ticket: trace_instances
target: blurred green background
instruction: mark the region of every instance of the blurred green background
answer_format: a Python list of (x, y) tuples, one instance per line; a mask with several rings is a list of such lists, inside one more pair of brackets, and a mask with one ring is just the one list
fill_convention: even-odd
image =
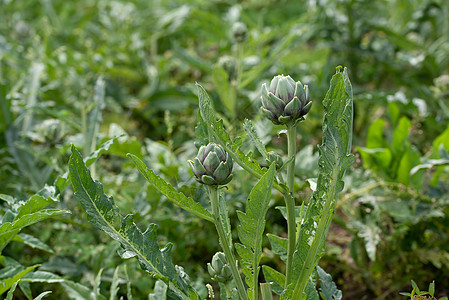
[[(337, 65), (347, 66), (354, 91), (355, 110), (353, 148), (358, 160), (347, 176), (328, 239), (327, 252), (320, 265), (333, 276), (345, 299), (405, 299), (398, 292), (410, 290), (411, 278), (424, 287), (435, 279), (437, 295), (449, 293), (449, 64), (449, 2), (445, 0), (375, 0), (244, 1), (218, 0), (163, 1), (53, 0), (27, 1), (0, 0), (0, 194), (13, 196), (17, 200), (26, 200), (46, 185), (53, 186), (59, 201), (54, 207), (71, 210), (71, 214), (35, 224), (22, 230), (48, 245), (50, 250), (32, 248), (19, 241), (10, 242), (0, 254), (24, 266), (40, 264), (39, 270), (51, 272), (87, 288), (94, 286), (96, 274), (103, 268), (100, 287), (103, 294), (108, 296), (114, 270), (119, 265), (119, 295), (127, 296), (126, 275), (130, 280), (129, 288), (135, 299), (145, 299), (152, 292), (154, 281), (141, 271), (134, 259), (122, 261), (116, 253), (120, 246), (87, 222), (85, 213), (73, 197), (71, 189), (59, 184), (58, 177), (66, 173), (71, 142), (86, 156), (103, 146), (103, 154), (92, 167), (92, 175), (104, 184), (106, 193), (113, 196), (122, 212), (135, 213), (135, 220), (142, 229), (154, 222), (159, 226), (160, 244), (174, 242), (174, 263), (182, 265), (205, 297), (205, 283), (211, 283), (205, 266), (219, 248), (212, 226), (177, 208), (145, 182), (125, 154), (132, 153), (142, 158), (158, 174), (177, 188), (207, 206), (206, 191), (194, 181), (186, 161), (194, 157), (198, 143), (195, 139), (198, 105), (195, 81), (203, 85), (213, 98), (215, 107), (232, 137), (242, 135), (244, 118), (251, 119), (268, 149), (286, 153), (286, 138), (277, 134), (280, 129), (264, 119), (259, 109), (261, 84), (278, 74), (287, 74), (309, 86), (314, 105), (305, 122), (300, 124), (296, 179), (298, 203), (307, 200), (311, 192), (306, 180), (317, 176), (317, 144), (321, 142), (322, 100)], [(235, 210), (243, 208), (254, 179), (238, 169), (226, 195), (234, 229), (237, 225)], [(48, 298), (76, 299), (75, 287), (48, 282), (37, 282), (27, 287), (34, 296), (46, 290), (54, 291)], [(281, 195), (276, 194), (267, 218), (267, 231), (281, 235), (286, 232), (286, 223), (275, 206), (282, 205)], [(271, 251), (267, 240), (262, 262), (282, 270), (284, 264)], [(241, 149), (263, 162), (259, 154), (244, 137)], [(0, 215), (5, 223), (9, 202), (1, 201)], [(22, 287), (15, 292), (15, 299), (28, 299)], [(0, 272), (0, 280), (8, 277)], [(5, 258), (0, 263), (6, 268)]]

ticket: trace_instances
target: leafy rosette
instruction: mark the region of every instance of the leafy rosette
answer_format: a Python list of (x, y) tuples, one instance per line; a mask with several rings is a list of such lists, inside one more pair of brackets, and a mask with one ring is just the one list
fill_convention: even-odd
[(201, 146), (196, 157), (192, 160), (189, 160), (189, 164), (198, 182), (211, 186), (216, 185), (224, 185), (230, 182), (232, 178), (232, 173), (233, 163), (232, 159), (224, 149), (219, 145), (214, 143), (210, 143), (206, 146)]
[(311, 107), (312, 103), (309, 98), (309, 91), (307, 85), (303, 85), (300, 81), (296, 82), (289, 76), (279, 75), (273, 78), (268, 89), (266, 84), (262, 84), (262, 109), (266, 116), (275, 124), (293, 124), (304, 119), (303, 117), (308, 113)]

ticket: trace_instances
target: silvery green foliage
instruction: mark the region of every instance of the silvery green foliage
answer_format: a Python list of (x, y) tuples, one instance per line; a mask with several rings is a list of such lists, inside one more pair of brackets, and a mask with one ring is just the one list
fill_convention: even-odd
[(232, 178), (232, 173), (233, 163), (232, 159), (226, 151), (221, 146), (214, 143), (210, 143), (206, 146), (201, 146), (196, 157), (192, 160), (188, 161), (191, 169), (195, 176), (198, 182), (208, 185), (224, 185), (230, 182)]
[[(354, 156), (350, 153), (352, 141), (353, 105), (352, 87), (347, 74), (347, 69), (338, 67), (336, 73), (332, 78), (330, 86), (323, 102), (325, 110), (323, 125), (323, 137), (322, 144), (319, 148), (320, 157), (319, 162), (319, 174), (317, 185), (306, 211), (304, 218), (300, 220), (300, 232), (294, 256), (293, 269), (293, 282), (297, 284), (294, 290), (293, 297), (299, 297), (299, 290), (304, 290), (304, 283), (309, 277), (323, 254), (325, 238), (331, 222), (337, 200), (338, 194), (344, 187), (343, 177), (345, 170), (353, 164)], [(292, 289), (293, 285), (286, 288)]]
[(336, 284), (332, 281), (332, 276), (324, 271), (321, 267), (317, 266), (317, 271), (320, 281), (320, 293), (323, 299), (324, 300), (341, 300), (342, 298), (342, 294), (341, 290), (338, 290)]
[(129, 215), (122, 217), (112, 197), (108, 197), (103, 191), (103, 187), (101, 183), (92, 179), (89, 170), (85, 165), (81, 156), (73, 146), (69, 164), (69, 176), (75, 192), (75, 196), (82, 204), (88, 215), (88, 219), (93, 225), (109, 234), (112, 238), (120, 242), (123, 248), (119, 253), (122, 258), (136, 257), (142, 268), (156, 278), (163, 280), (168, 285), (169, 289), (168, 294), (176, 299), (198, 299), (196, 294), (184, 278), (178, 271), (173, 264), (171, 260), (171, 255), (172, 243), (167, 244), (163, 249), (160, 249), (157, 240), (157, 225), (151, 223), (148, 229), (143, 233), (133, 221), (133, 216)]
[(290, 76), (278, 75), (273, 78), (268, 89), (266, 84), (262, 84), (262, 110), (265, 114), (267, 118), (275, 124), (294, 124), (298, 121), (302, 120), (304, 116), (308, 113), (311, 107), (312, 103), (309, 98), (309, 91), (307, 85), (302, 85), (301, 81), (295, 82)]

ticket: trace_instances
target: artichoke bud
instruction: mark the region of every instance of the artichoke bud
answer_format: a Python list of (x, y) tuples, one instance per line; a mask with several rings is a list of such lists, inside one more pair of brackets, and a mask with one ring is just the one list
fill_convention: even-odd
[(196, 157), (192, 160), (188, 161), (191, 169), (196, 178), (197, 181), (203, 184), (210, 185), (224, 185), (230, 182), (232, 178), (232, 174), (233, 163), (232, 159), (229, 155), (220, 145), (214, 143), (210, 143), (206, 146), (201, 146)]
[(262, 94), (261, 98), (262, 102), (262, 109), (267, 118), (271, 120), (275, 124), (280, 125), (289, 124), (293, 124), (302, 119), (309, 112), (312, 103), (309, 98), (309, 91), (307, 85), (302, 85), (301, 81), (295, 82), (290, 76), (278, 75), (273, 78), (268, 89), (266, 84), (262, 84)]
[(245, 41), (247, 38), (248, 30), (246, 24), (245, 24), (241, 22), (235, 22), (232, 27), (232, 34), (235, 41), (239, 43)]
[(232, 280), (232, 275), (231, 270), (228, 264), (226, 263), (225, 254), (221, 252), (217, 252), (212, 258), (212, 262), (207, 264), (208, 271), (212, 279), (212, 280), (224, 283), (229, 281)]
[(277, 170), (279, 170), (283, 165), (283, 161), (280, 155), (272, 151), (270, 151), (269, 153), (268, 151), (268, 156), (267, 161), (270, 166), (274, 161)]

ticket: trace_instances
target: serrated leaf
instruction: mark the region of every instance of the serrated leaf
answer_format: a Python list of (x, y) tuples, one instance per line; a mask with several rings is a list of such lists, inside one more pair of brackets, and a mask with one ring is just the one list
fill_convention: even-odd
[(0, 281), (0, 295), (2, 294), (12, 287), (15, 283), (17, 284), (19, 280), (32, 270), (39, 266), (40, 265), (34, 265), (26, 268), (22, 267), (18, 267), (10, 270), (10, 272), (8, 272), (9, 276), (9, 278), (4, 279)]
[(323, 125), (323, 137), (322, 144), (319, 148), (320, 155), (319, 164), (320, 173), (317, 182), (317, 189), (313, 194), (304, 217), (304, 221), (301, 225), (293, 261), (293, 281), (295, 285), (293, 296), (298, 298), (302, 294), (311, 275), (324, 251), (324, 243), (333, 215), (337, 200), (338, 194), (343, 188), (343, 176), (345, 171), (354, 161), (354, 157), (351, 153), (353, 118), (353, 99), (351, 84), (348, 77), (346, 68), (338, 67), (336, 73), (332, 78), (329, 89), (323, 101), (325, 111)]
[(251, 120), (246, 119), (243, 125), (248, 137), (249, 137), (251, 142), (252, 142), (259, 152), (264, 158), (266, 160), (268, 160), (268, 153), (265, 147), (265, 146), (260, 139)]
[[(143, 233), (133, 221), (133, 217), (129, 215), (123, 218), (120, 214), (118, 208), (115, 204), (113, 198), (104, 194), (102, 183), (92, 180), (89, 169), (85, 165), (81, 156), (77, 150), (72, 146), (72, 154), (69, 161), (69, 176), (75, 192), (75, 197), (80, 201), (87, 213), (89, 221), (95, 226), (109, 234), (114, 239), (120, 242), (123, 248), (121, 254), (127, 257), (136, 256), (142, 268), (158, 279), (162, 279), (168, 283), (169, 287), (173, 294), (178, 299), (188, 299), (189, 293), (189, 285), (180, 277), (171, 261), (171, 253), (172, 244), (167, 244), (166, 248), (160, 249), (157, 240), (157, 226), (154, 224), (150, 224), (148, 229)], [(115, 227), (121, 222), (120, 228)]]
[(262, 265), (263, 272), (265, 279), (266, 282), (271, 282), (272, 284), (272, 288), (275, 293), (279, 295), (283, 292), (284, 289), (283, 286), (285, 282), (285, 275), (268, 266), (264, 265), (263, 267)]
[(13, 239), (13, 241), (16, 241), (21, 242), (33, 248), (43, 250), (53, 254), (53, 250), (47, 245), (38, 239), (30, 235), (26, 234), (17, 234)]
[(44, 271), (34, 271), (36, 272), (31, 272), (26, 274), (21, 280), (23, 282), (40, 282), (53, 283), (64, 282), (64, 278), (50, 272)]
[(128, 154), (128, 156), (134, 163), (144, 178), (151, 184), (162, 194), (177, 205), (182, 208), (194, 214), (195, 215), (213, 223), (213, 219), (212, 215), (197, 202), (191, 198), (186, 196), (182, 193), (177, 191), (169, 184), (165, 182), (162, 178), (158, 176), (150, 169), (138, 158), (132, 154)]
[(279, 255), (281, 259), (285, 262), (286, 262), (288, 243), (288, 239), (284, 238), (271, 234), (267, 234), (267, 236), (270, 242), (272, 251), (277, 255)]
[(24, 228), (35, 223), (39, 222), (52, 217), (70, 213), (70, 211), (67, 211), (55, 209), (48, 209), (25, 215), (17, 219), (12, 222), (6, 222), (0, 225), (0, 252), (8, 244), (10, 240)]
[(249, 287), (248, 292), (249, 299), (257, 299), (259, 266), (262, 250), (262, 239), (265, 226), (265, 216), (268, 210), (269, 203), (271, 199), (271, 189), (273, 184), (275, 173), (275, 167), (273, 162), (268, 170), (257, 183), (252, 190), (247, 201), (246, 209), (246, 213), (237, 211), (238, 218), (240, 222), (238, 229), (238, 234), (241, 244), (236, 244), (236, 249), (241, 259), (242, 268), (247, 283)]
[(48, 206), (49, 205), (57, 202), (57, 200), (53, 198), (55, 194), (55, 189), (51, 186), (46, 186), (36, 194), (32, 196), (25, 202), (20, 202), (19, 206), (15, 208), (18, 213), (15, 219), (22, 217), (24, 215), (33, 213), (38, 211)]
[[(260, 179), (264, 172), (258, 163), (250, 157), (246, 155), (241, 151), (237, 142), (233, 142), (223, 126), (222, 120), (216, 121), (215, 112), (211, 104), (211, 99), (203, 87), (197, 83), (200, 111), (202, 118), (207, 125), (208, 129), (217, 142), (225, 149), (235, 162), (252, 175)], [(275, 182), (274, 187), (282, 192), (286, 192), (288, 188)]]
[(342, 298), (342, 294), (341, 290), (338, 290), (336, 285), (333, 281), (331, 275), (324, 271), (321, 267), (317, 266), (317, 270), (320, 282), (320, 293), (323, 299), (324, 300), (341, 300)]

